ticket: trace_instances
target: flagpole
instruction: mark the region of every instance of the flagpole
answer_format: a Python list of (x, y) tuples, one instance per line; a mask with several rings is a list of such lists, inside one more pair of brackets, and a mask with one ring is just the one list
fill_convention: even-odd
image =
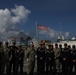
[(36, 37), (37, 39), (38, 37), (38, 26), (37, 25), (38, 25), (36, 21)]
[(38, 23), (36, 21), (36, 37), (37, 43), (39, 46), (39, 42), (38, 31)]

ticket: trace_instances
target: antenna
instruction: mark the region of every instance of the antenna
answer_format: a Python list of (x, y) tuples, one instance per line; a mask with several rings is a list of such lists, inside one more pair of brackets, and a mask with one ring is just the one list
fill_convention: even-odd
[(62, 35), (61, 24), (62, 26), (62, 21), (60, 19), (59, 27), (59, 31), (60, 29), (58, 39), (61, 40), (62, 40), (63, 36)]
[(60, 20), (60, 36), (62, 32), (61, 28), (62, 22)]

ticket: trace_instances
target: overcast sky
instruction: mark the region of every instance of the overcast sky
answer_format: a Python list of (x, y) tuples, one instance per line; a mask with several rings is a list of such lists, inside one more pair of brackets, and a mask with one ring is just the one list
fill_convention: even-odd
[(16, 34), (19, 29), (30, 35), (34, 37), (35, 36), (36, 22), (37, 22), (41, 25), (49, 27), (50, 31), (49, 32), (45, 31), (40, 31), (39, 34), (39, 38), (42, 39), (48, 39), (57, 38), (58, 34), (59, 36), (60, 30), (61, 32), (66, 38), (70, 38), (74, 36), (76, 37), (76, 0), (0, 0), (0, 34), (1, 38), (0, 38), (1, 40), (4, 36), (8, 36), (12, 33), (13, 35), (12, 31)]

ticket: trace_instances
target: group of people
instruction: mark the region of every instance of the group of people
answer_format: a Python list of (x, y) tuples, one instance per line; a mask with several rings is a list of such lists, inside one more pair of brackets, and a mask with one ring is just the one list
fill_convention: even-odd
[[(41, 45), (35, 50), (34, 46), (32, 43), (27, 50), (29, 51), (26, 53), (26, 57), (28, 64), (28, 69), (27, 74), (29, 75), (33, 75), (34, 70), (35, 66), (35, 62), (37, 59), (37, 73), (38, 75), (41, 74), (45, 74), (43, 73), (49, 74), (53, 74), (60, 73), (60, 69), (62, 71), (63, 75), (68, 74), (66, 73), (73, 74), (71, 73), (76, 73), (76, 47), (74, 44), (71, 48), (71, 46), (66, 44), (65, 42), (64, 47), (63, 49), (61, 43), (59, 46), (56, 42), (55, 47), (51, 44), (48, 45), (48, 48), (46, 48), (44, 42), (43, 44), (39, 44)], [(23, 51), (22, 45), (20, 45), (16, 46), (16, 44), (14, 41), (10, 47), (8, 42), (5, 42), (4, 46), (1, 41), (0, 44), (0, 75), (4, 75), (5, 68), (6, 66), (6, 75), (11, 75), (12, 70), (13, 71), (13, 75), (18, 75), (19, 67), (20, 67), (20, 72), (19, 74), (22, 75), (23, 75), (23, 65), (25, 54), (24, 49)], [(38, 57), (35, 57), (36, 56)]]
[(65, 75), (69, 74), (76, 73), (76, 49), (74, 44), (72, 47), (69, 45), (68, 46), (66, 42), (64, 45), (64, 47), (63, 49), (61, 43), (59, 46), (56, 42), (55, 47), (54, 46), (50, 44), (49, 46), (48, 44), (48, 50), (45, 46), (45, 44), (40, 44), (40, 47), (38, 47), (36, 52), (37, 56), (37, 71), (38, 75), (41, 74), (45, 74), (43, 73), (50, 74), (48, 73), (53, 74), (60, 73), (60, 70), (62, 70), (62, 74), (64, 75), (67, 74)]
[(16, 47), (16, 43), (14, 41), (10, 47), (8, 42), (3, 43), (5, 44), (3, 46), (2, 42), (0, 42), (0, 75), (4, 75), (4, 74), (6, 70), (6, 75), (11, 75), (12, 71), (13, 71), (13, 75), (18, 75), (18, 70), (20, 65), (20, 75), (24, 74), (23, 73), (23, 66), (24, 54), (24, 50), (23, 50), (21, 45), (17, 46)]

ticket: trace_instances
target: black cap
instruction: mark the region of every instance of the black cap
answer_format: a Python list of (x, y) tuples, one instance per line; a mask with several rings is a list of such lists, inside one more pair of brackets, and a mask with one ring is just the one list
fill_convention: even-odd
[(13, 44), (16, 44), (16, 42), (13, 42)]
[(0, 42), (0, 47), (2, 44), (2, 42)]
[(45, 43), (44, 43), (41, 45), (45, 45)]
[(42, 43), (41, 43), (38, 45), (42, 45)]
[(69, 46), (68, 44), (68, 48), (71, 48), (70, 44)]
[(22, 47), (22, 45), (19, 45), (19, 47)]
[(65, 43), (64, 46), (67, 46), (67, 43)]
[(72, 45), (72, 48), (75, 48), (75, 45)]
[(53, 48), (53, 45), (50, 46)]
[(51, 44), (48, 44), (48, 46), (51, 46)]
[(60, 45), (59, 43), (59, 47), (62, 47), (61, 43)]
[(5, 42), (6, 45), (8, 45), (8, 42)]

